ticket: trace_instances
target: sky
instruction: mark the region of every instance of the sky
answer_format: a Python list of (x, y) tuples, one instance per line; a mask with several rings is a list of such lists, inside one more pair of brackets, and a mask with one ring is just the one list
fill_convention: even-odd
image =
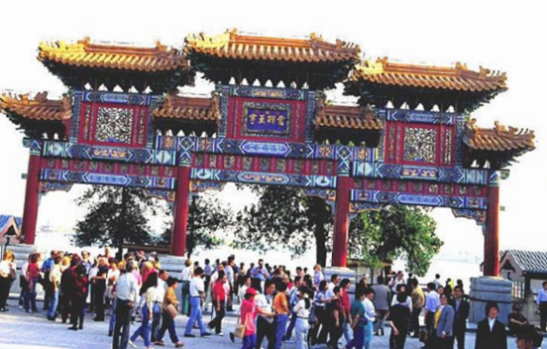
[[(545, 204), (547, 198), (545, 149), (543, 138), (547, 125), (547, 115), (541, 103), (546, 99), (547, 71), (545, 67), (547, 22), (540, 2), (416, 1), (271, 1), (108, 1), (96, 0), (92, 2), (58, 1), (5, 1), (0, 6), (0, 90), (11, 90), (18, 93), (49, 91), (51, 96), (60, 96), (67, 88), (36, 59), (38, 44), (42, 41), (76, 41), (87, 36), (97, 41), (120, 42), (153, 45), (158, 39), (164, 44), (180, 47), (188, 33), (220, 34), (230, 27), (245, 32), (276, 36), (306, 36), (313, 32), (331, 40), (338, 38), (360, 44), (364, 58), (387, 57), (403, 62), (452, 65), (456, 62), (466, 63), (472, 70), (482, 66), (507, 73), (509, 89), (472, 115), (481, 127), (492, 127), (497, 119), (504, 124), (535, 130), (537, 150), (520, 158), (520, 163), (512, 168), (510, 177), (501, 185), (501, 205), (506, 208), (500, 215), (501, 249), (547, 250), (543, 239)], [(7, 118), (0, 115), (0, 213), (20, 216), (23, 210), (25, 182), (20, 175), (27, 171), (28, 151), (22, 145), (23, 136)], [(483, 246), (482, 230), (472, 221), (461, 218), (455, 219), (449, 209), (435, 209), (432, 214), (438, 224), (437, 234), (446, 242), (441, 253), (448, 255), (466, 253), (482, 256)], [(41, 199), (38, 224), (71, 227), (85, 212), (73, 202), (85, 187), (77, 184), (70, 193), (50, 193)], [(236, 195), (229, 189), (221, 194), (225, 201), (237, 209), (253, 200), (247, 195)], [(208, 93), (212, 86), (198, 81), (196, 88), (184, 90)], [(346, 103), (353, 100), (339, 97), (339, 92), (331, 94)]]

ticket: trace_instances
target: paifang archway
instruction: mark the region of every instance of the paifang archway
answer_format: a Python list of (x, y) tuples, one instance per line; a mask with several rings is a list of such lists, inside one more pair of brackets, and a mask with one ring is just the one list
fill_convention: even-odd
[[(335, 204), (335, 221), (332, 266), (346, 266), (349, 218), (360, 211), (380, 208), (384, 205), (416, 205), (451, 208), (456, 216), (472, 218), (485, 227), (485, 275), (497, 275), (499, 271), (498, 211), (500, 178), (508, 174), (507, 167), (515, 157), (534, 149), (534, 133), (496, 124), (492, 129), (479, 128), (470, 117), (471, 112), (506, 89), (506, 76), (483, 68), (475, 72), (461, 64), (451, 67), (419, 66), (390, 62), (386, 59), (361, 62), (359, 46), (343, 42), (329, 43), (313, 33), (308, 39), (289, 39), (239, 35), (235, 29), (215, 37), (189, 35), (181, 51), (158, 44), (151, 48), (96, 44), (87, 39), (71, 44), (61, 42), (40, 45), (38, 59), (70, 89), (61, 100), (49, 100), (45, 92), (34, 97), (3, 94), (0, 109), (26, 133), (24, 144), (30, 148), (23, 223), (25, 243), (34, 244), (40, 191), (67, 189), (71, 183), (103, 184), (138, 187), (174, 203), (174, 227), (172, 254), (184, 256), (189, 194), (212, 188), (221, 188), (225, 182), (255, 183), (302, 187), (308, 195), (320, 196)], [(192, 85), (196, 70), (217, 85), (209, 98), (186, 97), (176, 94), (178, 86)], [(344, 82), (346, 94), (360, 97), (358, 106), (337, 105), (327, 102), (323, 91), (338, 82)]]

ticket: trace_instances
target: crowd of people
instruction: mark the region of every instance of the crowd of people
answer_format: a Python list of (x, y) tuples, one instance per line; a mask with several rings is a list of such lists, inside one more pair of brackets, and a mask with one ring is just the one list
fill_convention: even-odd
[[(42, 285), (45, 294), (43, 311), (47, 320), (66, 323), (70, 320), (69, 330), (83, 330), (86, 311), (94, 313), (94, 321), (103, 322), (109, 314), (107, 335), (112, 337), (113, 348), (137, 347), (137, 341), (141, 338), (145, 348), (166, 345), (164, 338), (167, 331), (171, 342), (176, 348), (184, 346), (177, 333), (174, 320), (180, 312), (188, 317), (182, 336), (193, 338), (197, 329), (201, 338), (214, 335), (224, 336), (223, 320), (227, 312), (235, 311), (234, 304), (239, 304), (239, 316), (235, 330), (228, 335), (232, 341), (242, 338), (242, 349), (282, 349), (285, 343), (294, 342), (298, 349), (319, 348), (370, 349), (373, 336), (385, 336), (384, 329), (389, 328), (389, 348), (403, 349), (408, 338), (422, 341), (427, 349), (465, 348), (465, 335), (470, 308), (461, 280), (441, 282), (439, 275), (422, 290), (416, 277), (399, 272), (387, 278), (380, 275), (372, 286), (365, 277), (352, 286), (352, 280), (333, 274), (325, 278), (320, 265), (315, 265), (312, 271), (299, 267), (293, 275), (283, 266), (270, 266), (261, 259), (255, 264), (236, 263), (235, 256), (229, 256), (226, 261), (205, 261), (204, 265), (187, 260), (178, 276), (161, 269), (156, 253), (146, 255), (143, 251), (127, 253), (119, 261), (107, 247), (103, 254), (92, 259), (89, 253), (71, 254), (54, 251), (42, 262), (40, 254), (31, 254), (21, 268), (19, 306), (28, 313), (37, 312), (36, 295), (37, 285)], [(516, 336), (519, 348), (536, 348), (543, 338), (515, 306), (508, 319), (508, 328), (498, 319), (499, 309), (495, 302), (486, 305), (486, 318), (478, 324), (475, 349), (507, 349), (507, 334)], [(7, 311), (6, 302), (11, 285), (17, 277), (13, 253), (7, 250), (0, 265), (0, 311)], [(206, 322), (203, 314), (211, 311), (211, 320)], [(543, 295), (538, 298), (538, 309), (543, 306)], [(131, 332), (131, 324), (139, 321), (138, 327)], [(425, 319), (425, 327), (420, 324), (421, 313)], [(180, 283), (180, 302), (177, 296)], [(544, 294), (547, 289), (547, 281), (544, 285)]]

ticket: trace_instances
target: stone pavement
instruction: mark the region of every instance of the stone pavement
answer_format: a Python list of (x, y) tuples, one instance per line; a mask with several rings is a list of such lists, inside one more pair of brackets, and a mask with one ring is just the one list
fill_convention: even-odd
[[(45, 312), (33, 314), (28, 314), (12, 305), (9, 312), (0, 313), (0, 349), (59, 349), (63, 348), (78, 349), (111, 349), (111, 337), (107, 336), (108, 322), (93, 322), (91, 314), (87, 314), (84, 325), (84, 330), (75, 332), (67, 330), (69, 325), (60, 323), (59, 319), (56, 323), (45, 320)], [(225, 337), (214, 336), (206, 338), (182, 338), (187, 317), (179, 316), (176, 321), (177, 332), (180, 338), (185, 344), (184, 348), (195, 349), (238, 349), (242, 347), (238, 339), (236, 344), (231, 343), (227, 334), (233, 328), (237, 318), (232, 316), (225, 318)], [(388, 349), (388, 336), (385, 337), (374, 337), (371, 349)], [(405, 349), (416, 349), (421, 347), (421, 343), (414, 339), (408, 339)], [(466, 348), (474, 348), (475, 334), (469, 333), (466, 339)], [(166, 343), (166, 348), (173, 348), (167, 335), (163, 338)], [(510, 338), (509, 343), (509, 349), (516, 348), (514, 339)], [(283, 349), (295, 349), (295, 344), (285, 344)], [(143, 342), (139, 339), (136, 344), (141, 348), (145, 348)], [(132, 331), (139, 326), (135, 323), (132, 327)], [(206, 320), (210, 320), (210, 315), (205, 315)], [(10, 304), (15, 304), (15, 300), (10, 300)], [(547, 348), (546, 342), (542, 348)], [(389, 335), (388, 328), (385, 335)], [(193, 330), (196, 335), (198, 330)]]

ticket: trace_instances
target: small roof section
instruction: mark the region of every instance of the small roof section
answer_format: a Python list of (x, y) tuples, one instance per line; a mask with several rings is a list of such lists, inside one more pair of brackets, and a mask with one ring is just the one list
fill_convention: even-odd
[(20, 233), (22, 219), (18, 217), (16, 217), (9, 215), (0, 215), (0, 238), (3, 238), (8, 231), (9, 231), (11, 227), (13, 227), (17, 237), (18, 235), (19, 237)]
[(71, 118), (72, 114), (72, 107), (70, 98), (66, 95), (60, 100), (50, 100), (47, 98), (48, 94), (47, 92), (37, 93), (34, 99), (29, 98), (29, 94), (24, 94), (17, 96), (10, 94), (3, 94), (0, 98), (0, 110), (6, 113), (11, 120), (20, 118), (32, 120), (49, 121), (63, 121)]
[[(154, 47), (140, 47), (118, 44), (104, 44), (92, 43), (88, 37), (75, 43), (70, 45), (63, 41), (40, 43), (38, 58), (52, 73), (56, 75), (69, 87), (81, 87), (88, 83), (92, 85), (103, 84), (111, 91), (117, 84), (125, 90), (134, 87), (140, 91), (149, 87), (156, 92), (172, 91), (178, 85), (193, 84), (193, 78), (188, 61), (181, 51), (174, 48), (169, 48), (158, 41)], [(170, 84), (162, 87), (163, 80), (167, 80)]]
[(206, 78), (216, 83), (229, 84), (232, 78), (236, 80), (236, 84), (244, 84), (244, 79), (249, 84), (254, 84), (257, 80), (264, 87), (269, 80), (276, 87), (281, 81), (286, 86), (291, 86), (294, 82), (298, 88), (306, 87), (318, 90), (334, 87), (334, 84), (347, 78), (349, 72), (360, 59), (360, 49), (358, 45), (338, 40), (334, 43), (327, 42), (320, 35), (312, 34), (306, 39), (267, 37), (252, 35), (241, 35), (235, 29), (216, 36), (210, 36), (203, 34), (191, 35), (186, 38), (186, 44), (184, 51), (191, 60), (194, 67), (197, 71), (203, 72)]
[(541, 251), (534, 251), (512, 250), (505, 250), (502, 258), (500, 259), (504, 259), (507, 255), (511, 255), (518, 266), (524, 273), (547, 274), (547, 252)]
[(535, 136), (534, 131), (514, 128), (514, 127), (507, 127), (495, 121), (495, 128), (479, 128), (476, 124), (476, 119), (472, 119), (466, 126), (463, 140), (466, 145), (475, 150), (492, 151), (502, 152), (505, 151), (530, 151), (535, 149), (534, 140)]
[(162, 118), (182, 120), (216, 122), (220, 117), (220, 113), (218, 97), (215, 95), (211, 98), (184, 97), (173, 94), (167, 94), (163, 105), (153, 111), (153, 116), (156, 118)]
[(323, 110), (318, 112), (315, 120), (315, 124), (317, 128), (323, 127), (328, 128), (361, 130), (383, 130), (383, 123), (378, 119), (373, 117), (372, 111), (363, 107), (356, 106), (326, 105)]
[[(465, 64), (458, 63), (453, 67), (445, 67), (409, 64), (390, 62), (386, 56), (375, 61), (367, 60), (356, 66), (351, 75), (346, 82), (346, 93), (363, 97), (368, 103), (377, 104), (383, 104), (393, 98), (392, 102), (415, 104), (422, 103), (428, 109), (435, 104), (445, 103), (447, 108), (459, 101), (459, 106), (471, 110), (488, 101), (500, 93), (507, 90), (506, 73), (494, 72), (482, 67), (477, 71), (469, 70)], [(407, 100), (400, 99), (406, 96)]]
[(325, 42), (322, 37), (312, 33), (308, 39), (282, 38), (242, 35), (238, 33), (236, 28), (216, 36), (208, 36), (202, 33), (195, 35), (189, 35), (186, 39), (187, 45), (184, 50), (188, 54), (201, 54), (214, 56), (222, 58), (249, 60), (280, 61), (305, 62), (330, 62), (359, 60), (360, 49), (358, 45), (338, 40), (334, 43)]
[(56, 132), (62, 139), (66, 134), (65, 121), (69, 120), (72, 115), (72, 105), (71, 98), (65, 95), (59, 100), (49, 100), (47, 92), (37, 93), (33, 100), (28, 94), (24, 94), (17, 96), (10, 94), (3, 94), (0, 98), (0, 112), (5, 114), (10, 120), (10, 121), (24, 130), (27, 136), (41, 138), (42, 134), (45, 133), (52, 137)]

